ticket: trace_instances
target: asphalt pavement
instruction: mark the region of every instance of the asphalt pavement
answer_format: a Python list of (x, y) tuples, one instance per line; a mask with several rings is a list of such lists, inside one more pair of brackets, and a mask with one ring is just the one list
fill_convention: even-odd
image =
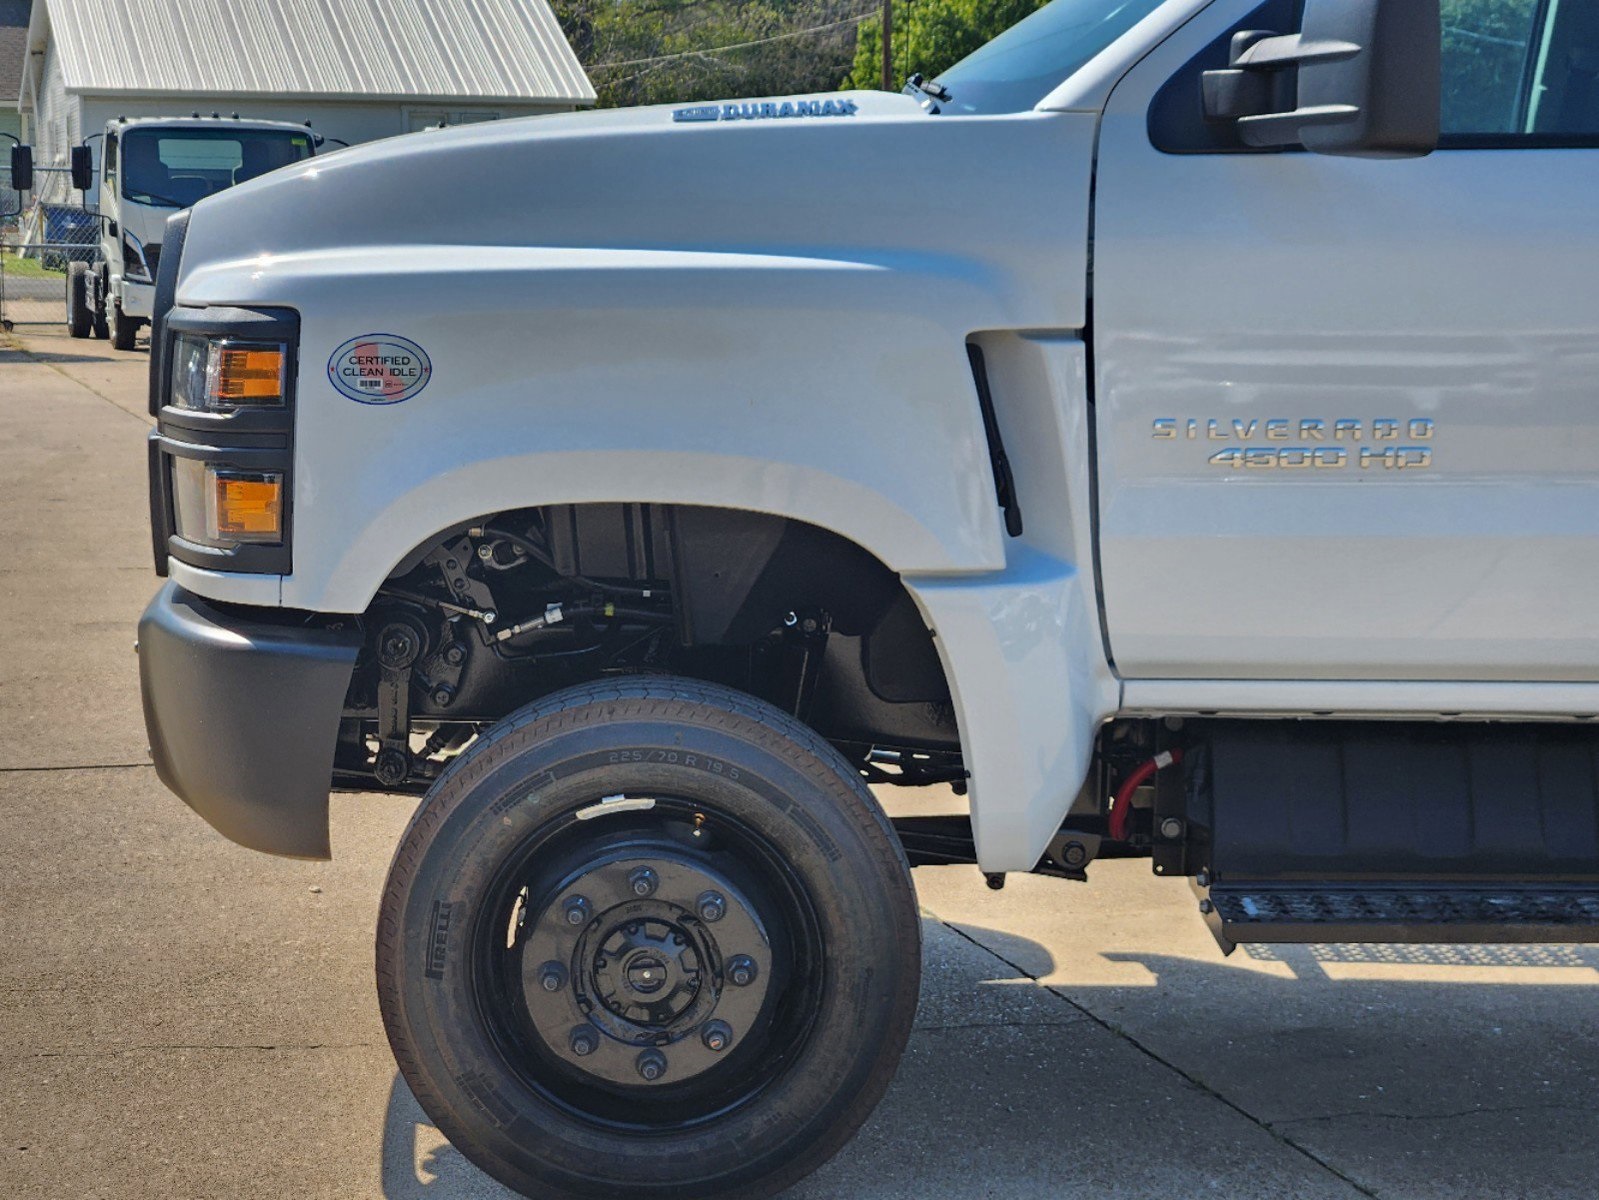
[[(509, 1197), (444, 1142), (397, 1077), (380, 1027), (371, 978), (373, 928), (380, 885), (411, 803), (381, 796), (335, 796), (331, 863), (268, 859), (225, 842), (160, 786), (147, 762), (133, 645), (135, 620), (153, 590), (146, 510), (144, 373), (148, 357), (25, 327), (23, 340), (0, 344), (0, 1053), (0, 1197), (385, 1197), (391, 1200)], [(1145, 862), (1098, 863), (1088, 886), (1029, 876), (991, 893), (972, 867), (918, 870), (926, 946), (924, 994), (910, 1051), (884, 1105), (838, 1159), (789, 1194), (812, 1200), (1248, 1197), (1588, 1200), (1599, 1190), (1599, 950), (1582, 947), (1294, 947), (1222, 957), (1201, 925), (1185, 885), (1153, 878)]]

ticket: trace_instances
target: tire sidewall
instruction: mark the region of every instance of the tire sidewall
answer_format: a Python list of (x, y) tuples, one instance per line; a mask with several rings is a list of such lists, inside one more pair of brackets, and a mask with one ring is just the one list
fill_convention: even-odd
[(68, 265), (68, 319), (69, 333), (76, 338), (86, 338), (89, 333), (91, 318), (88, 301), (89, 278), (85, 264), (74, 261)]
[[(438, 784), (402, 844), (384, 915), (396, 901), (399, 931), (385, 1015), (397, 1053), (426, 1079), (418, 1094), (449, 1137), (513, 1187), (552, 1183), (578, 1194), (613, 1194), (619, 1181), (657, 1195), (701, 1196), (744, 1187), (768, 1177), (796, 1178), (832, 1154), (876, 1102), (903, 1049), (919, 975), (919, 926), (898, 844), (883, 845), (882, 820), (862, 786), (832, 762), (772, 738), (751, 739), (748, 730), (659, 716), (573, 722), (566, 713), (544, 722), (535, 719), (463, 761)], [(799, 1059), (745, 1106), (687, 1131), (631, 1140), (567, 1113), (505, 1066), (478, 1012), (471, 950), (475, 929), (500, 866), (546, 824), (616, 792), (694, 797), (760, 830), (805, 883), (824, 946), (823, 987), (814, 1023)], [(841, 1110), (863, 1109), (836, 1138)]]
[(135, 346), (138, 328), (137, 321), (124, 315), (120, 301), (112, 300), (110, 307), (109, 330), (114, 349), (131, 351)]

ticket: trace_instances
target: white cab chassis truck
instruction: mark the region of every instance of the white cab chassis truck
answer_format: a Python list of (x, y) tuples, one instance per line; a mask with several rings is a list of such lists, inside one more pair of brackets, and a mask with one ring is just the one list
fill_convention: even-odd
[(271, 170), (312, 157), (319, 137), (304, 125), (196, 114), (186, 118), (119, 118), (108, 122), (101, 135), (98, 156), (89, 142), (74, 148), (72, 158), (73, 186), (97, 194), (99, 233), (96, 261), (70, 263), (67, 292), (67, 325), (73, 338), (109, 337), (118, 350), (133, 350), (138, 330), (150, 322), (165, 224), (172, 213)]
[[(1189, 879), (1220, 942), (1577, 941), (1599, 937), (1599, 190), (1599, 6), (1563, 0), (1157, 0), (1058, 0), (951, 70), (900, 95), (861, 93), (551, 117), (410, 136), (291, 165), (170, 220), (154, 306), (149, 463), (159, 591), (139, 628), (144, 707), (160, 777), (224, 835), (265, 852), (328, 856), (330, 787), (423, 797), (393, 861), (377, 927), (378, 996), (399, 1067), (427, 1113), (467, 1156), (510, 1186), (538, 1196), (706, 1197), (773, 1193), (837, 1152), (883, 1094), (912, 1026), (921, 960), (910, 867), (941, 862), (1083, 880), (1098, 857), (1149, 855), (1158, 874)], [(970, 816), (887, 819), (872, 785), (954, 785)]]

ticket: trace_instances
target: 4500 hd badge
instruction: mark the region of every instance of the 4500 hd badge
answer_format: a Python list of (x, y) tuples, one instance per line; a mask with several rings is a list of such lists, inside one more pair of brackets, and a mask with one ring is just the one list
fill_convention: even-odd
[(1433, 450), (1431, 444), (1437, 430), (1433, 419), (1279, 418), (1184, 419), (1160, 418), (1152, 422), (1151, 435), (1154, 440), (1276, 444), (1227, 445), (1214, 451), (1206, 460), (1212, 465), (1228, 469), (1429, 469), (1433, 464)]

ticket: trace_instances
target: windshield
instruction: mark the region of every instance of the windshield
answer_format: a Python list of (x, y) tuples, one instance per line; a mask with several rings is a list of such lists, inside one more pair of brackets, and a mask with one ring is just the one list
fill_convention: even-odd
[(312, 156), (311, 133), (291, 130), (264, 130), (180, 128), (168, 129), (131, 130), (122, 137), (121, 152), (122, 196), (134, 202), (178, 209), (264, 173)]
[(938, 106), (945, 113), (996, 113), (1029, 111), (1061, 83), (1160, 5), (1163, 0), (1054, 0), (948, 69), (935, 81), (949, 92), (949, 99)]

